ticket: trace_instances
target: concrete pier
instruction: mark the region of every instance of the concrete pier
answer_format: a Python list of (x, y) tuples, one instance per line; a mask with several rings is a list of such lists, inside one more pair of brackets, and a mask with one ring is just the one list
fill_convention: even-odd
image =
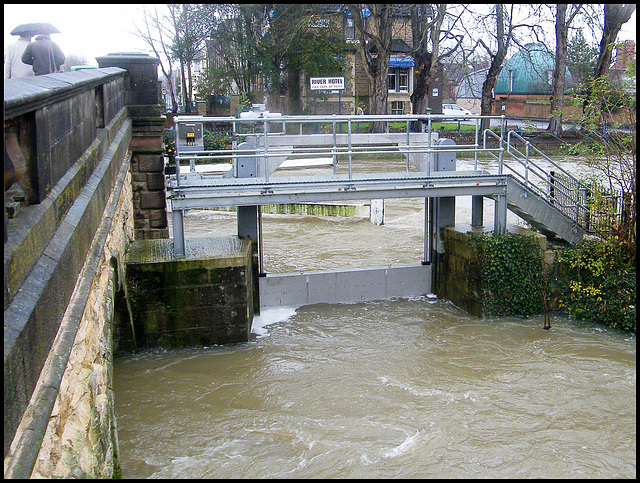
[(166, 239), (136, 241), (131, 246), (126, 258), (126, 279), (132, 324), (126, 314), (121, 314), (114, 338), (115, 350), (128, 352), (138, 348), (203, 346), (248, 341), (254, 310), (253, 303), (254, 287), (251, 252), (251, 241), (233, 237), (216, 238), (195, 238), (186, 240), (184, 257), (175, 257), (172, 240)]

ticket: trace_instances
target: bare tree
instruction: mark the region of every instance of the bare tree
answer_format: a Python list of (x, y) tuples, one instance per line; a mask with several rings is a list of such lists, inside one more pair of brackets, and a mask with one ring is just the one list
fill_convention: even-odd
[(143, 19), (144, 25), (140, 26), (134, 23), (136, 30), (135, 34), (149, 45), (157, 58), (160, 60), (160, 65), (162, 72), (170, 86), (172, 105), (175, 112), (177, 105), (172, 64), (170, 51), (169, 47), (173, 41), (173, 36), (170, 30), (165, 25), (169, 25), (168, 18), (159, 14), (156, 5), (154, 5), (153, 13), (143, 9)]
[[(623, 24), (627, 22), (635, 10), (635, 4), (604, 4), (604, 27), (599, 49), (599, 55), (593, 78), (597, 80), (605, 77), (609, 71), (612, 58), (612, 51), (618, 34)], [(586, 118), (590, 117), (594, 114), (593, 105), (590, 101), (591, 97), (595, 95), (591, 87), (587, 93), (583, 106), (583, 110)]]
[[(496, 4), (489, 14), (481, 14), (477, 12), (470, 12), (477, 20), (474, 31), (470, 31), (469, 36), (480, 36), (471, 50), (475, 51), (479, 46), (485, 51), (490, 60), (486, 78), (482, 86), (481, 103), (481, 115), (489, 117), (492, 113), (494, 89), (508, 52), (512, 44), (519, 44), (515, 37), (518, 30), (524, 30), (535, 36), (540, 29), (540, 5), (524, 5), (524, 10), (520, 10), (520, 6), (513, 4), (508, 5)], [(482, 119), (481, 124), (482, 130), (487, 129), (490, 125), (490, 119)], [(482, 37), (486, 34), (490, 35), (487, 41)], [(522, 20), (516, 20), (516, 16), (522, 18)], [(531, 23), (526, 22), (531, 17)]]
[(168, 4), (172, 27), (175, 34), (171, 47), (172, 58), (180, 62), (183, 98), (187, 112), (191, 112), (191, 105), (193, 98), (193, 84), (192, 67), (193, 63), (199, 56), (204, 57), (203, 52), (205, 40), (209, 36), (216, 18), (213, 14), (217, 5), (201, 4)]
[[(390, 54), (392, 35), (392, 24), (396, 7), (391, 4), (348, 4), (347, 6), (354, 20), (354, 25), (359, 33), (360, 41), (360, 51), (365, 68), (365, 71), (370, 83), (372, 95), (370, 105), (371, 114), (378, 114), (382, 115), (387, 113), (387, 106), (388, 92), (387, 79), (390, 60)], [(386, 123), (372, 123), (371, 130), (377, 133), (386, 129)], [(369, 18), (362, 11), (369, 11)]]
[(595, 79), (606, 75), (609, 70), (612, 58), (612, 50), (619, 32), (623, 24), (629, 20), (636, 7), (636, 4), (604, 4), (604, 28), (602, 38), (600, 44), (600, 51), (598, 61), (594, 75)]
[(555, 30), (556, 38), (555, 67), (553, 75), (551, 106), (551, 118), (547, 130), (558, 133), (562, 132), (562, 112), (564, 104), (564, 95), (566, 80), (566, 74), (568, 54), (568, 34), (570, 26), (577, 15), (582, 10), (583, 4), (556, 4), (556, 15)]
[[(431, 81), (435, 77), (438, 64), (442, 59), (449, 56), (460, 47), (463, 37), (462, 35), (454, 35), (451, 29), (460, 18), (460, 13), (449, 28), (442, 28), (447, 12), (447, 4), (430, 5), (418, 4), (411, 4), (411, 23), (414, 63), (415, 63), (415, 79), (414, 88), (411, 98), (414, 114), (422, 114), (426, 112)], [(454, 45), (441, 53), (442, 42), (448, 39), (455, 39)]]

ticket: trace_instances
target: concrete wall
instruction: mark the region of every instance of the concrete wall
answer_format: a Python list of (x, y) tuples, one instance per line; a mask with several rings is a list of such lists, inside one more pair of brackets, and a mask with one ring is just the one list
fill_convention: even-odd
[[(4, 425), (5, 478), (33, 477), (110, 477), (119, 475), (111, 377), (113, 299), (122, 279), (122, 258), (136, 231), (158, 237), (149, 224), (135, 227), (134, 186), (130, 172), (132, 137), (156, 155), (161, 148), (160, 135), (154, 125), (164, 123), (155, 110), (132, 104), (132, 76), (124, 69), (113, 67), (5, 81), (5, 145), (23, 178), (5, 193), (5, 201), (22, 200), (14, 218), (5, 217), (4, 270)], [(152, 180), (138, 191), (158, 185), (155, 170), (150, 170)], [(151, 85), (157, 85), (157, 74), (150, 71)]]

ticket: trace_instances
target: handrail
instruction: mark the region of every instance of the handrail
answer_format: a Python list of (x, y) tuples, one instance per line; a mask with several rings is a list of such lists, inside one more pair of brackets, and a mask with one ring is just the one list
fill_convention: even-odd
[[(353, 156), (360, 154), (376, 154), (401, 153), (407, 155), (406, 172), (409, 172), (410, 155), (427, 155), (424, 169), (430, 175), (431, 165), (430, 157), (440, 152), (452, 150), (452, 146), (438, 145), (432, 142), (433, 122), (455, 118), (444, 114), (406, 115), (317, 115), (286, 116), (264, 113), (244, 118), (229, 117), (177, 116), (173, 119), (176, 124), (176, 187), (180, 188), (180, 160), (232, 159), (233, 173), (237, 173), (238, 160), (255, 157), (262, 160), (264, 172), (260, 175), (269, 183), (269, 160), (291, 156), (300, 158), (324, 156), (331, 157), (335, 175), (339, 156), (347, 156), (348, 180), (353, 176)], [(497, 171), (500, 176), (505, 168), (538, 196), (547, 201), (588, 231), (591, 218), (588, 187), (569, 173), (530, 142), (515, 131), (506, 129), (506, 116), (484, 116), (472, 115), (458, 117), (468, 121), (475, 121), (475, 144), (457, 145), (453, 148), (457, 153), (474, 152), (474, 170), (478, 169), (478, 153), (485, 153), (497, 162)], [(200, 149), (196, 152), (181, 152), (178, 133), (182, 124), (194, 122), (231, 124), (233, 144), (233, 149), (211, 150)], [(300, 124), (300, 133), (303, 125), (324, 125), (325, 133), (303, 135), (310, 145), (297, 145), (279, 146), (277, 140), (285, 135), (294, 137), (302, 134), (287, 134), (287, 125)], [(367, 122), (387, 122), (386, 133), (354, 133), (354, 127)], [(484, 129), (482, 147), (478, 144), (481, 119), (501, 119), (499, 134), (490, 129)], [(237, 152), (238, 139), (254, 136), (256, 147), (249, 152)], [(375, 144), (375, 136), (395, 136), (390, 145)], [(403, 123), (404, 129), (391, 134), (388, 127), (391, 122)], [(541, 158), (553, 167), (553, 171), (539, 165), (535, 158)], [(524, 142), (524, 154), (516, 147), (515, 142)], [(505, 153), (518, 164), (504, 163)], [(498, 147), (487, 146), (489, 138), (498, 142)], [(411, 131), (417, 121), (421, 122), (419, 132)], [(282, 126), (282, 131), (272, 133), (274, 124)], [(250, 127), (255, 132), (242, 132), (242, 126)], [(365, 139), (374, 139), (371, 146)], [(520, 171), (517, 166), (523, 166), (524, 172)], [(415, 137), (423, 137), (419, 142)]]
[[(292, 156), (304, 157), (321, 156), (332, 156), (335, 175), (339, 155), (348, 155), (348, 173), (351, 178), (353, 156), (359, 154), (385, 154), (389, 152), (401, 153), (407, 155), (406, 172), (409, 172), (410, 155), (421, 154), (429, 157), (439, 152), (451, 150), (451, 146), (439, 146), (432, 143), (432, 122), (455, 118), (444, 114), (406, 115), (340, 115), (286, 116), (263, 113), (264, 114), (244, 118), (228, 117), (178, 116), (174, 117), (176, 128), (176, 185), (180, 187), (180, 161), (189, 160), (192, 166), (195, 160), (207, 160), (232, 159), (234, 174), (239, 159), (257, 157), (262, 159), (265, 168), (263, 175), (268, 181), (269, 175), (269, 160), (275, 157)], [(182, 124), (195, 122), (225, 124), (230, 124), (233, 148), (224, 150), (205, 150), (203, 145), (196, 153), (192, 147), (186, 153), (180, 143), (180, 132)], [(291, 145), (284, 148), (278, 146), (276, 141), (280, 136), (296, 136), (296, 134), (286, 134), (285, 124), (300, 123), (300, 132), (303, 124), (325, 124), (331, 128), (332, 133), (316, 134), (305, 134), (313, 141), (318, 140), (317, 145), (300, 147)], [(405, 126), (404, 132), (390, 133), (388, 128), (385, 133), (357, 133), (358, 137), (354, 137), (353, 126), (365, 122), (377, 122), (396, 122), (400, 122)], [(486, 150), (479, 148), (477, 142), (480, 119), (504, 119), (504, 116), (483, 116), (471, 115), (458, 117), (467, 120), (475, 120), (476, 136), (476, 144), (455, 146), (457, 152), (467, 151), (474, 152), (477, 160), (477, 153)], [(238, 139), (255, 136), (255, 149), (250, 153), (241, 153), (237, 151)], [(373, 139), (381, 135), (398, 137), (388, 145), (369, 145), (364, 139)], [(242, 132), (241, 125), (260, 129), (255, 132)], [(418, 132), (412, 131), (412, 123), (420, 120), (421, 128)], [(282, 125), (282, 132), (272, 132), (272, 124)], [(426, 136), (420, 144), (411, 143), (416, 136)], [(346, 124), (347, 132), (342, 133), (342, 124)], [(426, 171), (430, 172), (430, 162), (426, 162)], [(340, 125), (340, 134), (336, 131)]]
[[(591, 190), (588, 186), (563, 168), (530, 142), (515, 131), (509, 131), (507, 135), (507, 152), (516, 161), (524, 167), (524, 175), (509, 166), (508, 167), (516, 177), (522, 179), (524, 185), (548, 201), (577, 224), (588, 232), (594, 232), (600, 218), (607, 213), (595, 213), (590, 202)], [(530, 153), (531, 148), (535, 154), (553, 166), (554, 171), (548, 171), (537, 163)], [(512, 137), (525, 144), (525, 153), (521, 152), (511, 141)], [(610, 192), (611, 203), (618, 203), (618, 199), (621, 199), (621, 194), (616, 192)], [(530, 181), (530, 173), (536, 176), (542, 186), (547, 189), (542, 189)], [(613, 214), (619, 217), (620, 213)]]

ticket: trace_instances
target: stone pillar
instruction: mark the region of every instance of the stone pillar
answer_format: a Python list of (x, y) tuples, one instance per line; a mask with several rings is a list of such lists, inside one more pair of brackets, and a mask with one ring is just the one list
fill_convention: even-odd
[(151, 239), (168, 238), (168, 231), (164, 169), (164, 158), (162, 137), (165, 119), (161, 109), (157, 67), (160, 59), (139, 53), (112, 53), (105, 56), (96, 58), (100, 67), (119, 67), (128, 70), (128, 87), (126, 100), (133, 128), (133, 136), (130, 144), (131, 160), (131, 174), (133, 193), (135, 239)]

